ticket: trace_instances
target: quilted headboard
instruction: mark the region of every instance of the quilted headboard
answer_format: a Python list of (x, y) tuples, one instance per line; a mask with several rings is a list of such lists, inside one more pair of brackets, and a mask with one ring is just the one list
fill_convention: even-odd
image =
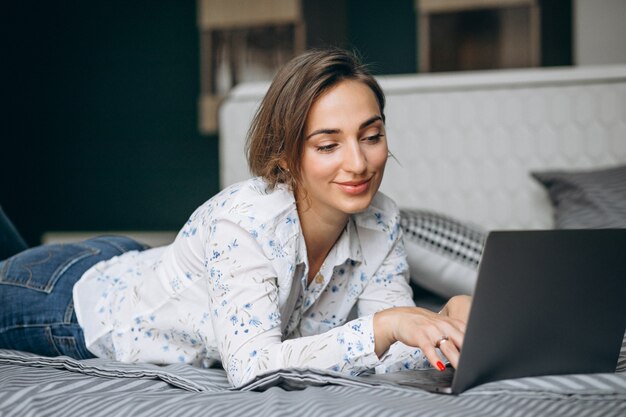
[[(397, 159), (389, 161), (381, 189), (402, 207), (430, 209), (478, 224), (488, 229), (549, 228), (553, 226), (552, 211), (546, 192), (528, 175), (531, 170), (552, 169), (580, 169), (609, 166), (626, 162), (626, 66), (619, 66), (493, 71), (432, 75), (410, 75), (378, 77), (387, 97), (387, 134), (391, 151)], [(220, 141), (221, 185), (225, 186), (249, 176), (243, 151), (246, 131), (261, 98), (268, 87), (267, 82), (238, 85), (226, 99), (220, 110)]]

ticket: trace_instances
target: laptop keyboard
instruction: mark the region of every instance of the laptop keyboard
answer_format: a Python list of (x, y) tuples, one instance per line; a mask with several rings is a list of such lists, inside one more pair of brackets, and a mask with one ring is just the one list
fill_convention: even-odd
[(454, 373), (454, 369), (448, 366), (445, 371), (442, 372), (434, 369), (416, 370), (409, 370), (398, 372), (394, 372), (382, 374), (373, 374), (363, 375), (364, 378), (394, 383), (400, 385), (416, 386), (419, 387), (430, 386), (447, 387), (451, 386)]

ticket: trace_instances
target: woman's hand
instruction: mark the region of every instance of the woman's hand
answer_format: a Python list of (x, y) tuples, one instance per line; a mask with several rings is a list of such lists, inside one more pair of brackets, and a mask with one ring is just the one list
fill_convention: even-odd
[(450, 299), (439, 313), (440, 315), (444, 315), (452, 318), (460, 320), (467, 323), (469, 316), (470, 306), (471, 308), (472, 297), (465, 295), (458, 295), (460, 296), (455, 296)]
[(443, 355), (448, 359), (453, 367), (457, 367), (466, 327), (471, 298), (467, 296), (458, 296), (451, 299), (439, 314), (417, 307), (394, 307), (374, 314), (375, 350), (379, 358), (394, 342), (399, 341), (409, 346), (420, 348), (428, 360), (435, 366), (441, 370), (445, 368), (436, 350), (437, 346)]

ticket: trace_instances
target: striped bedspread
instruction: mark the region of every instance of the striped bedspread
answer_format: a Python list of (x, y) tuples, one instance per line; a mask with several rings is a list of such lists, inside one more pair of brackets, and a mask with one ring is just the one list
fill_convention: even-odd
[(338, 374), (307, 370), (283, 370), (266, 375), (240, 390), (231, 389), (222, 369), (199, 369), (186, 365), (157, 366), (142, 364), (124, 364), (96, 359), (79, 361), (64, 357), (48, 358), (15, 351), (0, 350), (0, 416), (196, 416), (200, 415), (221, 416), (368, 416), (551, 416), (626, 416), (626, 374), (623, 370), (626, 351), (623, 347), (620, 362), (620, 372), (613, 374), (573, 375), (525, 378), (491, 383), (477, 387), (457, 396), (426, 393), (418, 389), (385, 385), (374, 385), (355, 378), (345, 378)]

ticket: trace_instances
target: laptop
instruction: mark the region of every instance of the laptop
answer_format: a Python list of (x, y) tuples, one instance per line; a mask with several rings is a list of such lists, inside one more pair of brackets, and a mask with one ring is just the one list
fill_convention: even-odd
[(417, 370), (368, 375), (364, 378), (423, 388), (433, 392), (457, 394), (483, 383), (505, 379), (545, 375), (614, 372), (626, 328), (626, 229), (497, 231), (488, 235), (479, 267), (477, 282), (459, 363), (456, 371), (448, 366), (444, 372), (436, 370)]

